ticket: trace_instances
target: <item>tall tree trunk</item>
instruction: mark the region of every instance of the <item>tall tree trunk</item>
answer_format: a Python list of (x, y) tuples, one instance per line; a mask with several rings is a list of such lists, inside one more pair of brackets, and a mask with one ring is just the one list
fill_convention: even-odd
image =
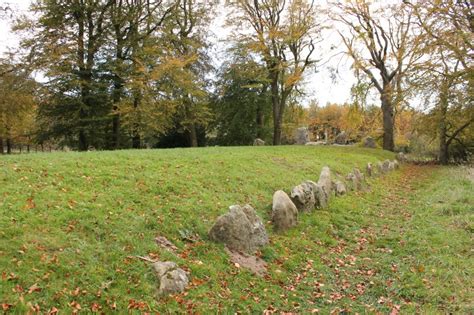
[(0, 154), (3, 154), (1, 155), (5, 154), (4, 148), (4, 144), (3, 139), (4, 138), (0, 137)]
[(274, 126), (273, 137), (273, 145), (281, 145), (282, 121), (282, 103), (279, 96), (278, 75), (277, 73), (272, 75), (271, 90), (271, 96), (273, 112), (273, 122)]
[(85, 132), (81, 127), (80, 131), (79, 132), (79, 150), (82, 151), (87, 151), (88, 149), (88, 145), (87, 138)]
[(447, 137), (447, 125), (446, 118), (448, 103), (448, 85), (445, 83), (443, 83), (441, 88), (440, 95), (440, 104), (438, 122), (439, 143), (438, 162), (444, 165), (447, 165), (449, 160), (449, 155)]
[(137, 149), (141, 148), (141, 138), (139, 134), (137, 133), (138, 134), (134, 134), (132, 138), (132, 148)]
[(279, 105), (276, 105), (276, 107), (274, 107), (273, 114), (274, 129), (273, 132), (273, 145), (281, 145), (281, 140), (282, 128), (281, 124), (282, 124), (280, 112), (279, 107), (278, 109)]
[(189, 127), (189, 138), (191, 147), (198, 147), (198, 141), (197, 137), (196, 124), (192, 123), (191, 123)]
[(383, 132), (384, 130), (383, 139), (383, 149), (385, 150), (394, 151), (394, 111), (392, 102), (391, 91), (389, 86), (384, 86), (383, 91), (381, 94), (381, 103), (382, 103), (381, 107), (383, 115)]
[[(141, 139), (139, 131), (139, 124), (135, 122), (133, 125), (132, 142), (132, 148), (137, 149), (141, 147)], [(137, 91), (135, 91), (134, 102), (134, 110), (137, 111), (140, 103), (140, 93)]]
[(6, 140), (7, 150), (7, 154), (11, 154), (12, 152), (12, 145), (13, 147), (12, 139), (9, 137), (8, 136)]
[(256, 137), (261, 139), (262, 137), (263, 139), (264, 120), (264, 115), (263, 111), (262, 106), (260, 103), (257, 107), (256, 116), (256, 126), (257, 128), (256, 133)]

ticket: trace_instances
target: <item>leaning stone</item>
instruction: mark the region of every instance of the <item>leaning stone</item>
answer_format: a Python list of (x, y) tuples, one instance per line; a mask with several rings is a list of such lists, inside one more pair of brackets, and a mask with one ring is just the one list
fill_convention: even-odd
[(213, 241), (224, 243), (229, 249), (251, 253), (255, 252), (259, 248), (268, 243), (268, 236), (261, 220), (256, 214), (254, 209), (251, 206), (247, 205), (243, 207), (236, 205), (234, 205), (229, 208), (229, 212), (219, 217), (214, 225), (209, 232), (209, 236)]
[(373, 167), (371, 163), (368, 163), (366, 167), (366, 170), (367, 176), (372, 177), (374, 175), (375, 175), (373, 171)]
[(320, 184), (308, 180), (308, 181), (304, 182), (311, 186), (314, 195), (315, 203), (315, 207), (319, 209), (323, 209), (328, 207), (328, 196), (325, 192), (323, 188)]
[(312, 186), (306, 183), (303, 183), (294, 187), (292, 190), (290, 195), (291, 199), (296, 206), (299, 211), (310, 211), (314, 210), (315, 206), (315, 199), (313, 191)]
[(263, 146), (265, 145), (265, 141), (259, 138), (256, 138), (254, 141), (253, 145), (256, 146)]
[(275, 229), (279, 231), (283, 231), (288, 229), (296, 225), (298, 220), (298, 212), (297, 208), (288, 195), (282, 190), (279, 190), (274, 193), (273, 197), (272, 214), (272, 221)]
[(341, 181), (337, 180), (336, 182), (335, 180), (333, 187), (334, 185), (335, 195), (338, 196), (342, 196), (346, 194), (347, 192), (346, 185)]
[(304, 127), (303, 127), (296, 129), (296, 133), (295, 140), (296, 144), (303, 145), (309, 142), (309, 132), (308, 128)]
[(323, 189), (323, 190), (326, 194), (328, 201), (332, 192), (332, 186), (331, 173), (329, 167), (325, 166), (322, 170), (319, 178), (318, 183)]
[(184, 291), (189, 282), (187, 275), (185, 271), (178, 267), (176, 263), (167, 261), (168, 262), (156, 262), (152, 265), (157, 276), (159, 281), (158, 292), (159, 295), (165, 295), (179, 293)]

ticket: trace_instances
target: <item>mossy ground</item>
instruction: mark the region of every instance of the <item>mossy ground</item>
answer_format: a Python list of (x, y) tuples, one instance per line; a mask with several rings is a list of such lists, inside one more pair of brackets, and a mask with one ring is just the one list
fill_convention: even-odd
[[(322, 167), (327, 164), (335, 174), (345, 175), (355, 166), (363, 169), (366, 163), (394, 157), (385, 151), (348, 147), (284, 147), (213, 148), (17, 155), (0, 158), (0, 302), (3, 309), (18, 313), (34, 310), (70, 313), (75, 311), (122, 312), (130, 311), (171, 313), (180, 312), (260, 313), (265, 310), (306, 313), (314, 311), (378, 312), (468, 313), (474, 311), (472, 242), (473, 224), (473, 182), (462, 167), (407, 166), (382, 178), (369, 180), (366, 190), (332, 200), (329, 209), (301, 215), (299, 226), (284, 234), (274, 234), (268, 222), (271, 244), (260, 253), (269, 265), (269, 274), (261, 279), (231, 264), (222, 246), (208, 241), (207, 232), (216, 218), (232, 204), (250, 203), (266, 222), (270, 219), (272, 193), (279, 189), (288, 190), (305, 179), (317, 180)], [(138, 256), (175, 261), (191, 273), (192, 282), (184, 294), (156, 299), (156, 279), (148, 263), (136, 258)], [(162, 250), (153, 242), (156, 235), (165, 236), (179, 248), (177, 255)], [(188, 242), (182, 235), (198, 235), (198, 241)]]

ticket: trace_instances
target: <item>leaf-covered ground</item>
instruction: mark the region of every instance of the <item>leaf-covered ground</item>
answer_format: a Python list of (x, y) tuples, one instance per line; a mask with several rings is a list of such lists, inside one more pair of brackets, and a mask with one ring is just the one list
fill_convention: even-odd
[[(299, 226), (284, 234), (275, 234), (267, 223), (272, 243), (259, 254), (269, 265), (269, 274), (261, 279), (230, 263), (223, 247), (208, 240), (207, 233), (216, 217), (225, 212), (230, 204), (251, 203), (265, 220), (269, 219), (272, 193), (279, 188), (287, 190), (306, 179), (316, 180), (323, 165), (329, 165), (335, 174), (346, 174), (355, 166), (363, 168), (366, 163), (394, 157), (389, 153), (378, 150), (338, 147), (293, 147), (215, 148), (17, 155), (0, 158), (0, 310), (21, 313), (31, 311), (56, 313), (129, 311), (171, 313), (179, 312), (208, 313), (261, 312), (265, 311), (306, 313), (321, 312), (442, 313), (469, 313), (474, 311), (472, 242), (474, 205), (472, 171), (466, 168), (423, 166), (407, 166), (382, 178), (370, 180), (365, 191), (332, 200), (329, 209), (301, 215)], [(156, 299), (156, 280), (148, 263), (136, 257), (147, 256), (155, 259), (175, 261), (192, 275), (190, 286), (184, 294)], [(178, 247), (176, 255), (160, 249), (153, 240), (157, 236), (165, 236)]]

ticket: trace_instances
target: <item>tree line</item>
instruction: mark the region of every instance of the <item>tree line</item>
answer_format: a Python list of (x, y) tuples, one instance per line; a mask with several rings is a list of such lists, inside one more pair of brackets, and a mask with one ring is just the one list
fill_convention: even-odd
[[(27, 143), (55, 143), (79, 150), (136, 148), (149, 147), (251, 144), (256, 137), (277, 145), (288, 142), (299, 115), (310, 115), (301, 106), (307, 75), (324, 67), (321, 47), (327, 46), (326, 34), (336, 34), (342, 46), (326, 49), (336, 54), (343, 53), (358, 81), (352, 89), (352, 108), (373, 112), (369, 105), (370, 95), (378, 95), (380, 115), (376, 124), (381, 126), (380, 138), (384, 149), (396, 150), (397, 117), (417, 103), (425, 104), (419, 111), (427, 134), (438, 141), (439, 161), (448, 163), (450, 146), (456, 143), (468, 149), (473, 143), (473, 63), (474, 15), (471, 1), (405, 1), (401, 3), (383, 4), (366, 1), (334, 1), (322, 6), (307, 0), (236, 0), (227, 2), (192, 0), (78, 0), (58, 1), (38, 0), (31, 7), (32, 17), (16, 16), (14, 31), (22, 36), (21, 50), (0, 61), (0, 151), (10, 150), (13, 139)], [(217, 63), (212, 60), (216, 42), (211, 40), (215, 18), (223, 7), (228, 12), (226, 24), (233, 29), (227, 40), (225, 58)], [(33, 73), (41, 73), (45, 79), (39, 84), (33, 78)]]

